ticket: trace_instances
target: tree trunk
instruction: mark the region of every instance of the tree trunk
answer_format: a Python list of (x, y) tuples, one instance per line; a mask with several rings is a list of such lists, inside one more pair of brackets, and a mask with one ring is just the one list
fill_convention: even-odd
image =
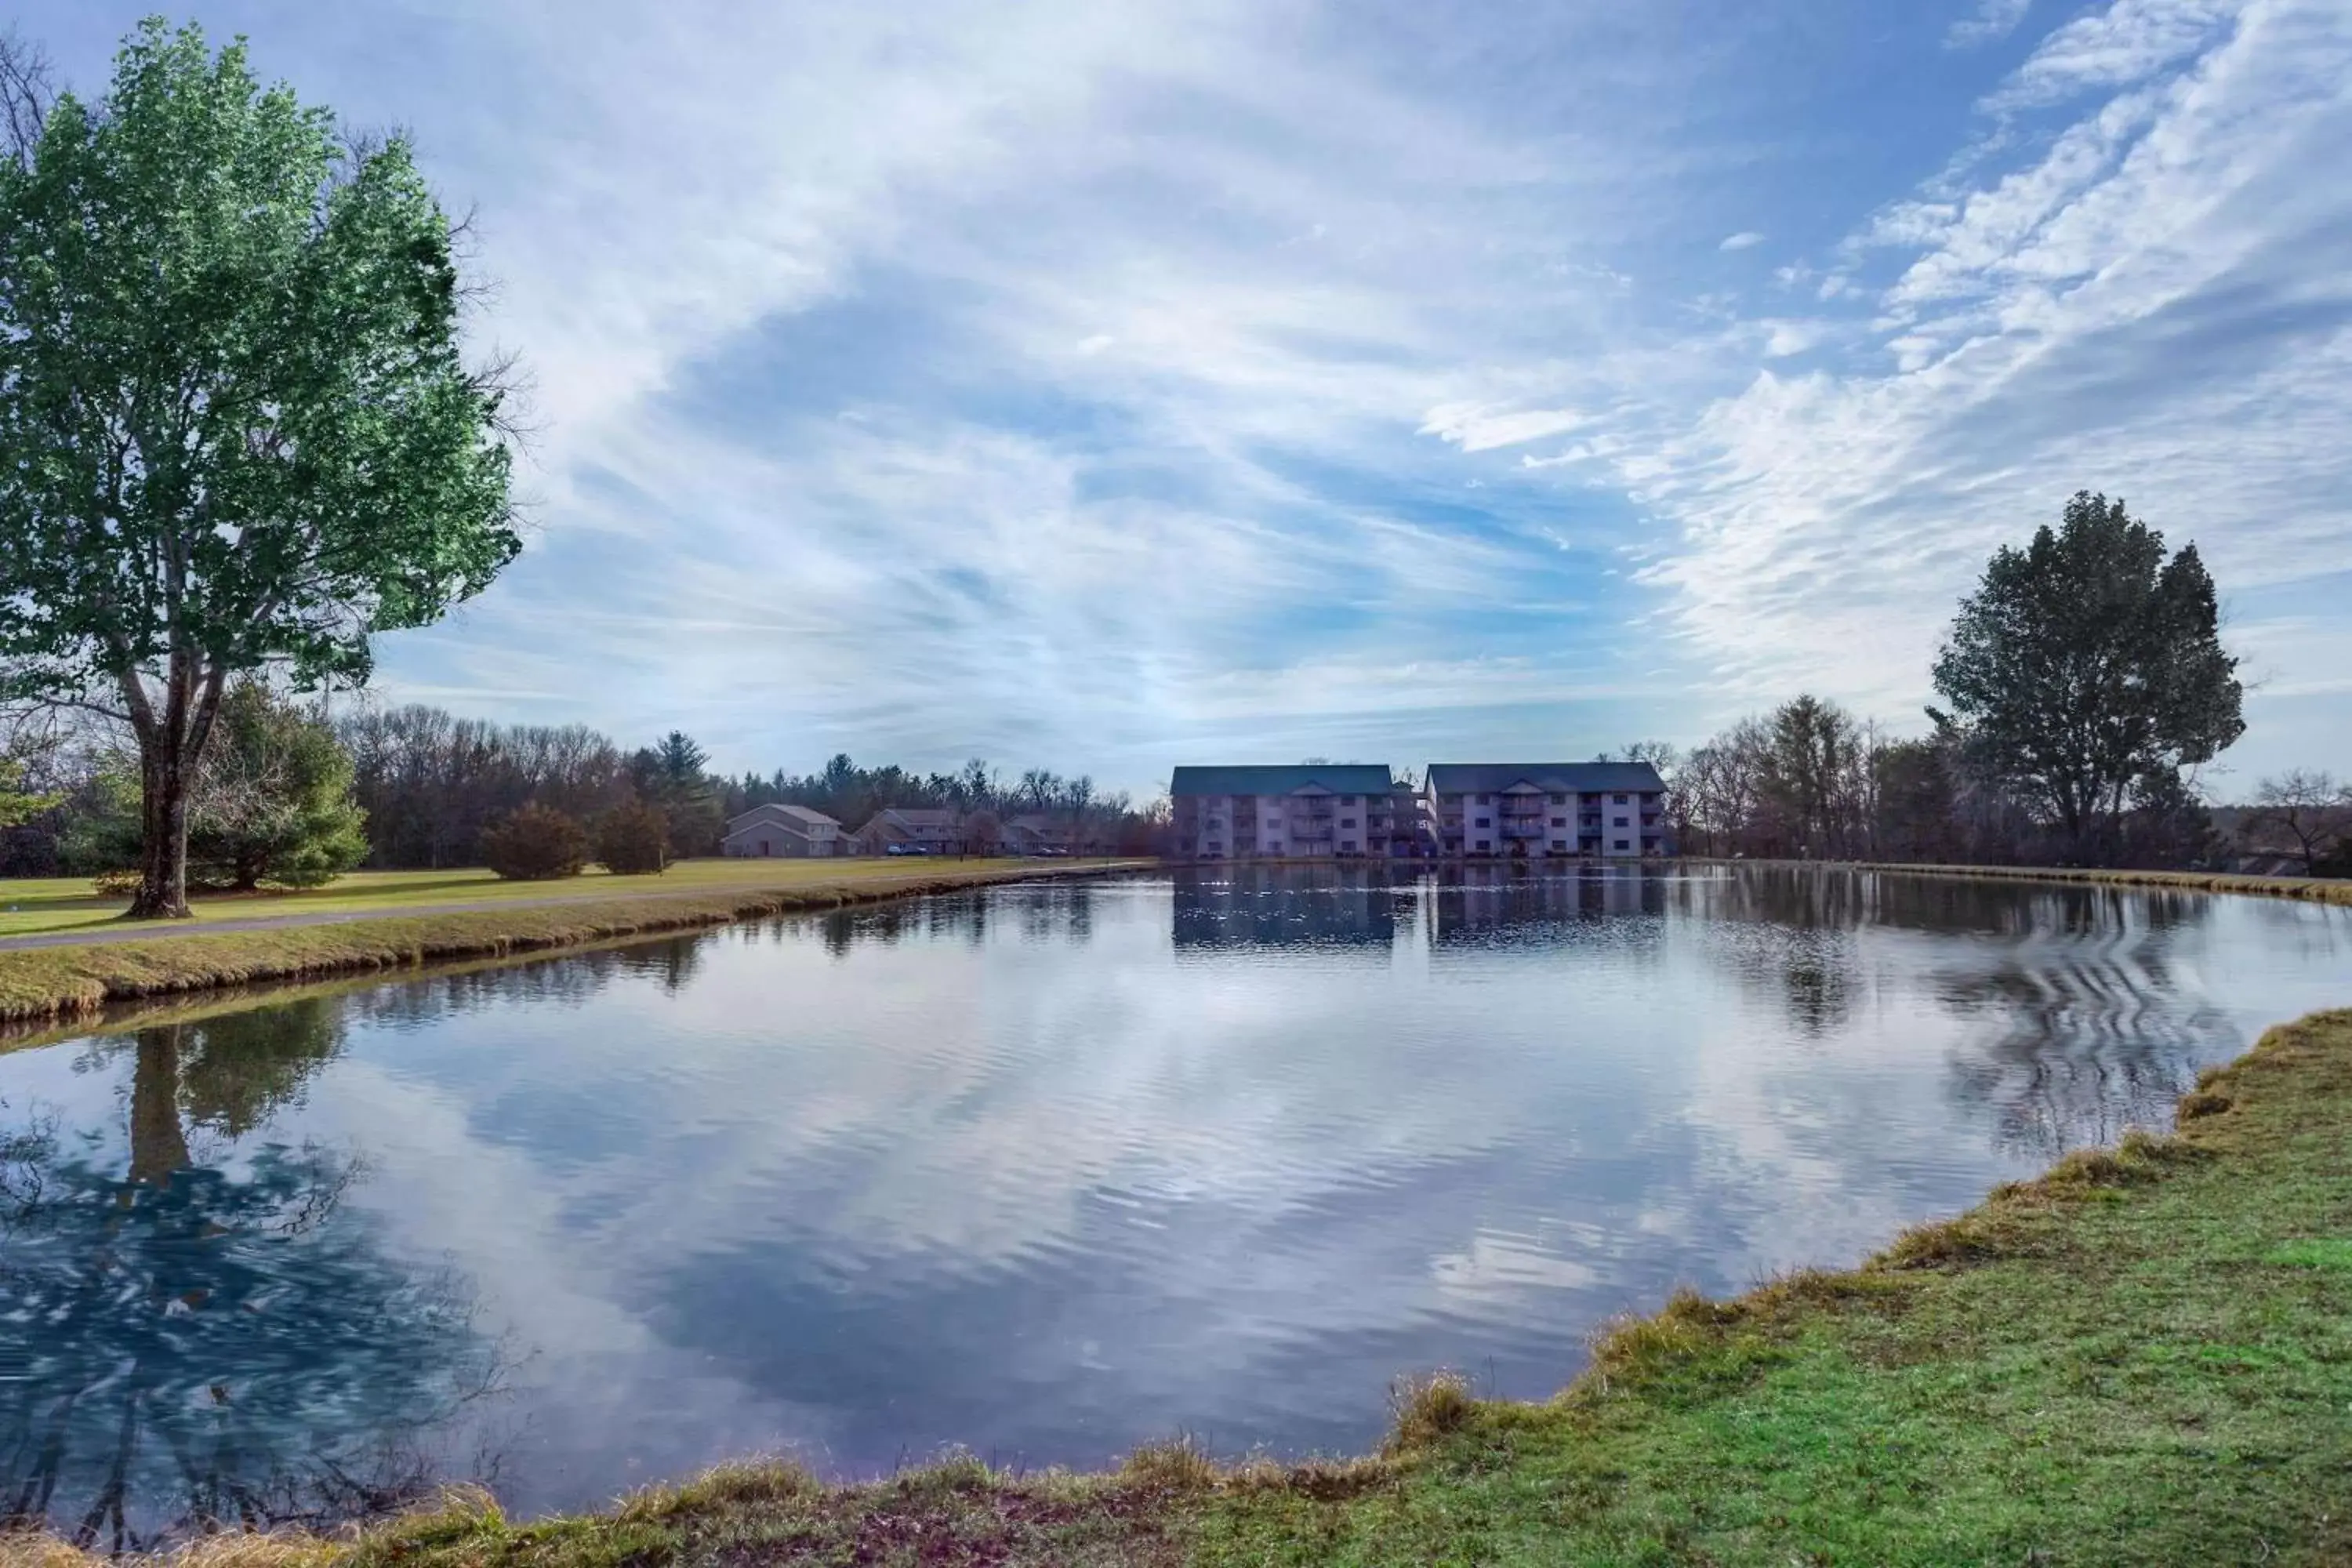
[(191, 919), (186, 899), (187, 800), (189, 780), (184, 759), (166, 741), (143, 750), (142, 772), (142, 883), (127, 914), (130, 919)]
[(179, 1116), (180, 1063), (178, 1026), (142, 1031), (138, 1037), (130, 1117), (131, 1180), (140, 1184), (161, 1184), (191, 1163)]

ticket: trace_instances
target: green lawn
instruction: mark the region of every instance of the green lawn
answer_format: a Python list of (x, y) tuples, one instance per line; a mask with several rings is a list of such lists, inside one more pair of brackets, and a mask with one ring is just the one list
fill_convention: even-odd
[[(680, 861), (657, 877), (614, 878), (594, 868), (577, 878), (548, 882), (508, 882), (481, 868), (422, 871), (362, 871), (351, 873), (322, 888), (195, 896), (190, 900), (197, 921), (304, 913), (395, 912), (415, 907), (498, 900), (542, 900), (560, 898), (604, 898), (787, 887), (867, 876), (896, 878), (924, 868), (1056, 867), (1069, 862), (903, 858), (824, 860), (712, 858)], [(88, 879), (0, 879), (0, 937), (100, 927), (111, 931), (186, 928), (187, 921), (122, 921), (127, 899), (98, 896)]]

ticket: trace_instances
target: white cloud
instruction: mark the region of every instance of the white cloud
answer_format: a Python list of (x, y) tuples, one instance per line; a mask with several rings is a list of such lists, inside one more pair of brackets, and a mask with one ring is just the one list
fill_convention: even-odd
[(2240, 16), (2269, 9), (2261, 0), (2113, 0), (2106, 7), (2084, 14), (2054, 31), (2005, 85), (1987, 100), (1989, 109), (2006, 111), (2052, 105), (2088, 91), (2132, 85), (2205, 52)]
[[(1675, 616), (1690, 642), (1761, 695), (1805, 682), (1897, 709), (1917, 700), (1935, 637), (1987, 550), (2045, 519), (2075, 487), (2122, 492), (2176, 539), (2196, 537), (2227, 588), (2257, 594), (2331, 570), (2351, 546), (2352, 301), (2314, 266), (2352, 216), (2352, 192), (2313, 174), (2331, 148), (2352, 142), (2352, 17), (2333, 5), (2257, 4), (2174, 77), (2147, 80), (2205, 7), (2171, 6), (2174, 31), (2157, 26), (2157, 7), (2124, 4), (2061, 30), (2020, 73), (2020, 81), (2133, 82), (2055, 137), (2039, 156), (1957, 202), (1901, 205), (1872, 226), (1872, 243), (1916, 247), (1916, 258), (1880, 297), (1892, 372), (1759, 376), (1666, 445), (1675, 459), (1639, 490), (1685, 529), (1685, 548), (1650, 574), (1682, 597)], [(1965, 300), (1958, 312), (1922, 320), (1923, 307)], [(2102, 56), (2089, 39), (2124, 39)]]
[[(1905, 104), (1846, 113), (1758, 87), (1775, 22), (1737, 16), (1697, 48), (1670, 16), (1580, 0), (1486, 33), (1476, 16), (1147, 0), (1097, 16), (1042, 1), (775, 6), (386, 3), (287, 12), (256, 36), (265, 64), (364, 120), (412, 122), (452, 203), (480, 207), (499, 340), (522, 351), (541, 389), (541, 539), (500, 584), (441, 630), (386, 639), (386, 679), (467, 708), (588, 720), (628, 735), (686, 721), (731, 766), (808, 765), (834, 748), (933, 763), (980, 751), (1094, 768), (1142, 788), (1181, 751), (1328, 724), (1402, 751), (1451, 703), (1478, 750), (1520, 720), (1570, 747), (1622, 739), (1586, 700), (1657, 704), (1643, 729), (1693, 731), (1724, 709), (1811, 679), (1855, 700), (1915, 702), (1927, 644), (1984, 549), (2083, 484), (2105, 485), (2209, 545), (2229, 584), (2265, 593), (2343, 542), (2341, 251), (2347, 16), (2323, 0), (2118, 0), (2063, 21), (2005, 81), (1969, 84), (1986, 112), (1939, 171), (1906, 195), (1873, 187), (1842, 147), (1922, 130)], [(1853, 237), (1730, 289), (1716, 258), (1819, 226), (1826, 191)], [(1576, 92), (1528, 95), (1503, 60), (1568, 62)], [(1943, 57), (1932, 30), (1906, 43), (1919, 68), (1990, 71), (1990, 57)], [(58, 26), (121, 30), (136, 5), (60, 7)], [(247, 24), (228, 0), (197, 0), (217, 32)], [(1707, 244), (1729, 210), (1758, 226)]]
[(1591, 416), (1571, 409), (1501, 411), (1484, 407), (1455, 405), (1431, 410), (1418, 433), (1437, 436), (1470, 453), (1517, 445), (1570, 431), (1592, 423)]
[(2006, 38), (2022, 23), (2032, 5), (2032, 0), (1981, 0), (1973, 15), (1955, 22), (1946, 33), (1945, 47), (1956, 49), (1972, 47)]

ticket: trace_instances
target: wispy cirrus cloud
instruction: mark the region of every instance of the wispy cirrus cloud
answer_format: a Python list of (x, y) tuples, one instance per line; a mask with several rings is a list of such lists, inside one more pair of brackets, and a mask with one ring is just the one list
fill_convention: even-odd
[(1869, 248), (1909, 257), (1867, 300), (1888, 370), (1860, 363), (1790, 378), (1765, 373), (1661, 444), (1678, 459), (1640, 492), (1684, 524), (1684, 546), (1650, 571), (1677, 593), (1676, 623), (1694, 645), (1764, 691), (1810, 681), (1892, 705), (1912, 697), (1951, 598), (1991, 544), (2045, 517), (2077, 486), (2125, 493), (2177, 538), (2195, 536), (2238, 597), (2250, 644), (2275, 647), (2261, 608), (2331, 575), (2352, 541), (2352, 457), (2327, 433), (2352, 428), (2352, 288), (2310, 263), (2352, 233), (2352, 198), (2312, 171), (2352, 130), (2352, 19), (2334, 5), (2252, 3), (2222, 18), (2208, 5), (2126, 5), (2061, 28), (2014, 79), (2116, 89), (1972, 192), (1895, 203), (1864, 228)]
[(1974, 47), (2008, 37), (2024, 22), (2032, 0), (1980, 0), (1974, 13), (1951, 24), (1943, 38), (1946, 48), (1958, 49)]
[[(485, 265), (503, 284), (487, 330), (535, 368), (541, 416), (533, 549), (449, 626), (387, 641), (386, 686), (483, 712), (587, 721), (632, 737), (683, 722), (733, 767), (810, 766), (834, 749), (944, 766), (973, 752), (1085, 768), (1140, 790), (1184, 757), (1501, 751), (1577, 753), (1651, 731), (1686, 737), (1799, 681), (1897, 713), (1917, 701), (1934, 630), (1990, 544), (2042, 519), (2076, 485), (2105, 486), (2208, 546), (2267, 661), (2294, 671), (2323, 563), (2345, 541), (2343, 284), (2346, 16), (2320, 0), (2116, 0), (2061, 16), (2001, 0), (1892, 22), (1867, 54), (1836, 48), (1848, 16), (1822, 0), (1701, 1), (1705, 24), (1582, 1), (1504, 20), (1480, 7), (1245, 4), (795, 5), (383, 0), (362, 8), (202, 0), (208, 26), (252, 32), (260, 63), (362, 121), (411, 124), (451, 202), (479, 208)], [(26, 21), (86, 78), (139, 5), (47, 0)]]

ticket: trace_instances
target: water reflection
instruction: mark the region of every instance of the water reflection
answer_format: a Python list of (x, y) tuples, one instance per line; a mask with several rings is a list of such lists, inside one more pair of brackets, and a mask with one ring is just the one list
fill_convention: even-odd
[(1181, 1428), (1223, 1450), (1357, 1449), (1378, 1435), (1387, 1382), (1401, 1370), (1452, 1363), (1510, 1395), (1543, 1395), (1576, 1371), (1591, 1327), (1685, 1281), (1723, 1291), (1778, 1268), (1846, 1261), (2074, 1143), (2160, 1119), (2196, 1068), (2240, 1050), (2263, 1022), (2343, 997), (2347, 912), (2097, 890), (1793, 871), (1236, 868), (1121, 882), (1018, 888), (792, 919), (390, 985), (0, 1056), (11, 1234), (0, 1240), (0, 1324), (15, 1356), (0, 1386), (0, 1503), (110, 1539), (207, 1514), (265, 1519), (356, 1509), (488, 1463), (517, 1511), (574, 1507), (743, 1451), (788, 1449), (835, 1474), (869, 1475), (954, 1441), (1008, 1464), (1093, 1463)]
[[(275, 1009), (155, 1027), (91, 1044), (80, 1067), (126, 1066), (129, 1081), (121, 1141), (32, 1107), (0, 1129), (0, 1319), (9, 1337), (0, 1393), (0, 1524), (46, 1520), (110, 1552), (144, 1548), (171, 1533), (217, 1521), (254, 1530), (378, 1511), (418, 1497), (438, 1480), (432, 1435), (498, 1385), (499, 1351), (473, 1331), (466, 1282), (382, 1256), (369, 1223), (344, 1212), (344, 1195), (366, 1176), (363, 1162), (332, 1147), (249, 1137), (301, 1099), (305, 1085), (340, 1049), (340, 1004), (316, 998)], [(466, 1468), (495, 1470), (478, 1453)]]
[(1186, 870), (1176, 875), (1171, 898), (1171, 942), (1176, 950), (1275, 950), (1302, 948), (1389, 948), (1396, 939), (1398, 895), (1381, 872), (1337, 867), (1282, 868), (1241, 867), (1229, 871)]

